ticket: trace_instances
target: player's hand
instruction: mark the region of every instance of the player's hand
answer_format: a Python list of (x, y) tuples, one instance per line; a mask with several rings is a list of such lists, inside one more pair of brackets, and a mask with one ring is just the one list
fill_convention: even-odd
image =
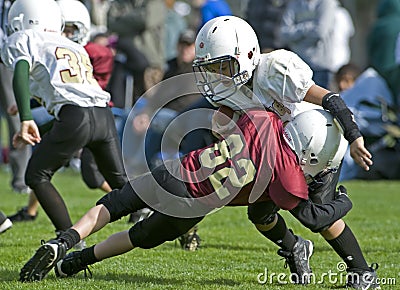
[(13, 136), (13, 146), (17, 148), (18, 148), (26, 144), (35, 145), (36, 143), (40, 143), (41, 139), (40, 135), (39, 130), (36, 124), (33, 120), (30, 120), (26, 121), (22, 121), (20, 131)]
[(339, 198), (341, 196), (346, 195), (344, 196), (348, 197), (347, 189), (342, 185), (339, 185), (339, 186), (336, 192), (335, 193), (335, 199)]
[(371, 161), (372, 156), (370, 152), (365, 148), (364, 143), (363, 137), (359, 137), (354, 141), (350, 144), (350, 154), (351, 156), (358, 165), (366, 171), (368, 171), (370, 166), (373, 164), (372, 159)]

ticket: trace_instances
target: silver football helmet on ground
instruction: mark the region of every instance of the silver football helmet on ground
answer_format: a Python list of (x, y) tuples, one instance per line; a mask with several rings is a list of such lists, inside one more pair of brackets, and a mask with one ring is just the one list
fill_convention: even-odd
[(319, 175), (338, 169), (348, 146), (348, 142), (344, 138), (339, 128), (335, 122), (332, 116), (329, 112), (319, 109), (315, 109), (303, 112), (294, 117), (294, 119), (285, 126), (285, 137), (289, 145), (295, 152), (306, 177), (315, 178)]
[(87, 8), (81, 1), (75, 0), (58, 0), (57, 3), (60, 7), (61, 11), (66, 27), (70, 26), (73, 27), (74, 32), (71, 36), (67, 36), (69, 39), (82, 45), (86, 45), (90, 38), (91, 21), (89, 12)]
[(252, 78), (253, 72), (260, 60), (260, 50), (257, 37), (252, 27), (245, 21), (239, 17), (231, 16), (220, 16), (209, 21), (202, 27), (197, 36), (195, 44), (196, 56), (193, 65), (196, 74), (197, 84), (202, 94), (208, 98), (213, 102), (230, 106), (222, 101), (235, 95), (239, 88), (246, 83)]
[(63, 21), (60, 9), (54, 0), (16, 0), (11, 6), (9, 11), (7, 31), (9, 35), (18, 31), (30, 29), (38, 31), (55, 32), (60, 33), (63, 29)]

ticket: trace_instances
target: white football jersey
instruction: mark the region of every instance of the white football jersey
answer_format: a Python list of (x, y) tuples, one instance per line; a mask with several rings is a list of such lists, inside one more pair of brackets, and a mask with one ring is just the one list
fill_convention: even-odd
[(253, 82), (253, 92), (265, 106), (278, 114), (284, 123), (291, 120), (294, 116), (301, 112), (314, 108), (321, 108), (320, 106), (314, 105), (306, 102), (302, 102), (307, 92), (314, 83), (312, 79), (313, 73), (309, 66), (298, 56), (294, 53), (286, 50), (281, 49), (261, 55), (260, 62), (254, 73)]
[(8, 37), (1, 50), (1, 57), (6, 66), (14, 68), (16, 63), (22, 59), (27, 61), (30, 66), (30, 89), (32, 96), (38, 98), (42, 105), (46, 107), (47, 111), (52, 114), (57, 118), (58, 113), (63, 105), (68, 104), (76, 105), (82, 107), (105, 107), (110, 99), (109, 93), (102, 90), (93, 76), (93, 69), (88, 55), (84, 47), (56, 33), (45, 32), (41, 32), (30, 30), (26, 30), (14, 33)]

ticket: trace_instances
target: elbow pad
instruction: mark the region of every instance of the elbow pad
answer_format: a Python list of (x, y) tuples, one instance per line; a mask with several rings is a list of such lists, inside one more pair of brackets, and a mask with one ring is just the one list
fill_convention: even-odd
[(358, 126), (354, 120), (352, 112), (350, 110), (344, 102), (342, 98), (337, 94), (332, 93), (328, 93), (323, 97), (322, 104), (323, 108), (329, 111), (338, 122), (343, 131), (344, 138), (351, 144), (353, 141), (362, 136), (358, 127)]

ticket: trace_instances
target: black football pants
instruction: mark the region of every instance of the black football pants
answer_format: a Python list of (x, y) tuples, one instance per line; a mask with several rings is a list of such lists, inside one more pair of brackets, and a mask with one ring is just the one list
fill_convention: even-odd
[(67, 209), (62, 198), (50, 181), (56, 171), (67, 163), (76, 151), (84, 147), (88, 147), (93, 154), (100, 171), (112, 188), (121, 188), (127, 180), (123, 164), (121, 150), (111, 110), (107, 107), (96, 107), (84, 108), (72, 105), (64, 105), (61, 110), (51, 129), (42, 137), (42, 141), (37, 145), (33, 151), (25, 176), (26, 184), (30, 186), (34, 191), (41, 205), (57, 230), (67, 230), (72, 224)]

